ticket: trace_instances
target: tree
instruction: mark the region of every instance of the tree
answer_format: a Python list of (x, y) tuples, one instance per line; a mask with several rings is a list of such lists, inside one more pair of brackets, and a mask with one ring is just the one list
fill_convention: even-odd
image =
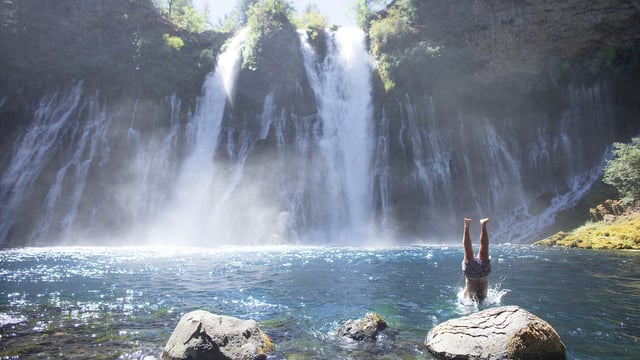
[(263, 40), (272, 37), (274, 33), (281, 31), (286, 26), (291, 26), (294, 12), (293, 6), (286, 0), (260, 0), (250, 7), (247, 13), (247, 24), (249, 29), (243, 50), (243, 68), (247, 68), (253, 70), (257, 70), (257, 56), (262, 50), (262, 46)]
[(398, 57), (404, 56), (398, 53), (402, 51), (402, 44), (401, 39), (405, 39), (416, 33), (414, 26), (415, 14), (416, 10), (413, 4), (410, 0), (398, 0), (388, 7), (385, 16), (370, 21), (369, 26), (370, 47), (373, 55), (377, 61), (377, 70), (387, 92), (395, 87), (395, 82), (392, 74), (399, 61)]
[(205, 31), (208, 25), (206, 13), (199, 11), (193, 7), (191, 0), (153, 0), (153, 3), (160, 9), (167, 12), (164, 14), (168, 15), (169, 19), (181, 29), (194, 33), (199, 33)]
[(369, 21), (375, 17), (375, 13), (380, 10), (391, 1), (387, 0), (355, 0), (350, 6), (348, 11), (351, 15), (355, 17), (356, 22), (360, 28), (366, 31), (369, 27)]
[(222, 19), (218, 27), (220, 31), (227, 32), (233, 32), (241, 28), (247, 24), (248, 17), (247, 13), (251, 6), (255, 5), (259, 0), (238, 0), (233, 10)]
[(614, 186), (618, 191), (624, 202), (627, 203), (640, 199), (640, 136), (632, 139), (631, 143), (613, 143), (614, 148), (613, 152), (614, 158), (608, 161), (604, 171), (604, 176), (603, 181), (607, 184)]
[(316, 4), (310, 4), (306, 7), (302, 17), (302, 21), (304, 25), (309, 28), (319, 29), (323, 29), (327, 27), (327, 22), (326, 18), (320, 11)]
[(198, 33), (202, 32), (206, 29), (207, 25), (207, 21), (206, 14), (197, 10), (189, 5), (184, 5), (181, 7), (177, 8), (174, 14), (171, 18), (174, 23), (181, 29), (194, 33)]

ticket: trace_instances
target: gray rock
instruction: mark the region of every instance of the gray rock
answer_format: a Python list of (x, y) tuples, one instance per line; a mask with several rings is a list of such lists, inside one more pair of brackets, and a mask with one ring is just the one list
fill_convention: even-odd
[(376, 338), (379, 332), (385, 329), (387, 325), (385, 321), (379, 314), (369, 312), (363, 318), (356, 320), (348, 320), (340, 326), (336, 332), (337, 336), (345, 336), (355, 340), (363, 340), (376, 341)]
[(181, 318), (165, 347), (162, 356), (162, 360), (198, 360), (202, 359), (213, 360), (266, 360), (266, 353), (274, 349), (275, 345), (268, 336), (261, 331), (254, 320), (241, 320), (236, 318), (212, 314), (203, 310), (198, 310), (186, 314)]
[(485, 310), (463, 317), (447, 321), (436, 326), (426, 335), (425, 344), (430, 352), (440, 359), (566, 359), (566, 347), (557, 333), (547, 322), (517, 306), (505, 306)]

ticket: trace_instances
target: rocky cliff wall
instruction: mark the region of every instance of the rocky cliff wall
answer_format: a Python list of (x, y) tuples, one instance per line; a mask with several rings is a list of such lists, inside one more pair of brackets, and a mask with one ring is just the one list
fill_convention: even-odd
[[(379, 198), (379, 209), (386, 211), (398, 232), (432, 234), (438, 239), (449, 235), (436, 233), (443, 228), (455, 228), (455, 219), (467, 216), (497, 215), (502, 240), (524, 241), (549, 231), (554, 227), (570, 226), (586, 221), (588, 212), (573, 211), (580, 196), (577, 184), (598, 168), (609, 145), (614, 141), (626, 141), (640, 130), (638, 118), (639, 43), (640, 35), (637, 3), (623, 1), (563, 2), (454, 1), (449, 2), (397, 0), (371, 25), (372, 45), (375, 50), (381, 29), (392, 35), (376, 55), (381, 79), (374, 95), (379, 130), (388, 139), (383, 152), (389, 157), (389, 171), (387, 193)], [(507, 234), (510, 228), (528, 229), (533, 222), (534, 234)], [(551, 210), (566, 200), (565, 207)]]
[[(499, 241), (530, 241), (549, 231), (560, 211), (570, 211), (589, 186), (608, 146), (614, 141), (625, 140), (640, 130), (638, 26), (636, 2), (602, 2), (404, 1), (416, 8), (413, 18), (377, 56), (387, 55), (388, 75), (396, 85), (385, 89), (383, 77), (374, 79), (371, 141), (374, 147), (370, 165), (373, 178), (362, 183), (373, 203), (372, 227), (395, 239), (418, 238), (441, 242), (457, 237), (460, 217), (492, 216)], [(0, 53), (0, 126), (2, 183), (0, 189), (1, 240), (6, 244), (45, 243), (51, 238), (73, 232), (85, 238), (122, 236), (157, 219), (158, 210), (169, 206), (174, 189), (189, 140), (194, 111), (205, 75), (213, 68), (213, 59), (228, 35), (212, 33), (198, 35), (182, 33), (155, 12), (148, 1), (64, 0), (42, 7), (41, 1), (4, 1), (0, 10), (0, 44), (10, 51)], [(215, 162), (229, 184), (222, 191), (234, 204), (243, 227), (252, 228), (248, 210), (259, 194), (265, 201), (297, 233), (344, 223), (338, 202), (324, 193), (333, 190), (322, 165), (327, 145), (317, 98), (307, 74), (325, 71), (322, 58), (311, 60), (301, 51), (299, 35), (286, 19), (281, 19), (278, 30), (264, 39), (254, 69), (241, 69), (222, 119), (219, 145), (203, 163)], [(165, 35), (183, 38), (184, 46), (178, 50), (168, 45)], [(249, 193), (228, 196), (235, 188), (247, 188)], [(27, 154), (37, 147), (34, 157), (20, 157), (22, 149)], [(251, 187), (253, 179), (261, 180), (259, 189)], [(347, 143), (356, 134), (344, 133)], [(351, 195), (339, 188), (342, 199)], [(570, 221), (584, 220), (578, 213)]]
[(623, 48), (637, 45), (640, 38), (640, 1), (614, 0), (584, 1), (579, 0), (561, 1), (516, 1), (499, 0), (485, 1), (475, 0), (433, 1), (414, 1), (417, 10), (416, 27), (419, 31), (417, 37), (431, 40), (448, 47), (471, 49), (484, 64), (483, 69), (478, 75), (488, 81), (515, 73), (539, 74), (547, 62), (559, 58), (570, 58), (592, 54), (602, 48)]

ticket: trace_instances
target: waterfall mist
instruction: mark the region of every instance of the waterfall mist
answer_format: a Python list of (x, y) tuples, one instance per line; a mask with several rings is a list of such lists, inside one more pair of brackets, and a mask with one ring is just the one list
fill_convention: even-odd
[(372, 171), (373, 131), (371, 101), (371, 67), (368, 54), (364, 45), (364, 33), (356, 29), (343, 28), (333, 33), (327, 44), (327, 56), (320, 64), (311, 46), (302, 38), (305, 67), (318, 103), (318, 113), (322, 126), (322, 133), (318, 143), (321, 165), (311, 176), (321, 179), (319, 185), (321, 189), (316, 199), (312, 200), (310, 206), (319, 206), (321, 211), (326, 211), (327, 220), (319, 231), (327, 231), (327, 237), (334, 239), (343, 238), (340, 243), (356, 237), (365, 238), (371, 235), (368, 228), (372, 220)]
[[(543, 110), (515, 118), (498, 119), (462, 108), (450, 111), (452, 100), (428, 93), (383, 94), (374, 90), (373, 68), (361, 30), (343, 28), (326, 33), (326, 54), (318, 54), (305, 34), (294, 35), (295, 45), (285, 42), (295, 59), (289, 59), (288, 68), (276, 73), (268, 66), (255, 71), (241, 68), (245, 31), (236, 35), (218, 57), (216, 70), (207, 76), (202, 93), (192, 110), (174, 95), (158, 103), (142, 99), (109, 100), (79, 81), (65, 90), (53, 91), (40, 99), (8, 157), (0, 178), (0, 243), (7, 245), (64, 243), (197, 245), (201, 246), (299, 243), (308, 244), (359, 245), (387, 239), (394, 242), (458, 242), (462, 217), (492, 217), (491, 230), (496, 242), (527, 242), (553, 225), (558, 213), (575, 205), (598, 179), (606, 152), (615, 135), (610, 125), (614, 116), (606, 81), (585, 85), (568, 84), (567, 103), (557, 114)], [(267, 61), (271, 65), (284, 61), (276, 50)]]
[(221, 231), (225, 225), (222, 208), (226, 199), (217, 194), (233, 191), (234, 181), (224, 184), (214, 161), (214, 154), (217, 148), (221, 124), (226, 105), (232, 100), (235, 80), (240, 66), (241, 50), (246, 34), (246, 30), (236, 35), (219, 58), (215, 71), (209, 75), (205, 81), (203, 94), (198, 102), (196, 111), (186, 127), (186, 142), (187, 154), (185, 160), (181, 163), (175, 184), (168, 190), (171, 195), (168, 203), (162, 205), (151, 225), (145, 223), (139, 231), (147, 236), (146, 242), (166, 244), (204, 244), (216, 238), (229, 240), (229, 235)]

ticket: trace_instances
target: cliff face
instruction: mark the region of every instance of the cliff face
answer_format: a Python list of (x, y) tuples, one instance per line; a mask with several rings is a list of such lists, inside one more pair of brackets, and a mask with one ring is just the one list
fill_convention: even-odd
[[(200, 93), (205, 75), (213, 69), (216, 54), (228, 35), (215, 33), (191, 34), (178, 29), (158, 12), (149, 0), (104, 1), (100, 0), (69, 0), (44, 3), (36, 0), (7, 0), (0, 3), (0, 121), (0, 165), (8, 161), (16, 135), (28, 125), (40, 99), (45, 95), (66, 89), (82, 80), (86, 92), (99, 92), (101, 101), (108, 101), (112, 111), (118, 111), (118, 106), (131, 109), (137, 100), (153, 107), (164, 108), (168, 97), (175, 93), (185, 106), (180, 110), (183, 122), (188, 110), (192, 110)], [(178, 50), (168, 46), (166, 36), (180, 37), (185, 45)]]
[(431, 40), (448, 47), (472, 49), (476, 56), (485, 64), (480, 76), (488, 80), (499, 78), (513, 73), (538, 74), (547, 62), (559, 58), (569, 58), (591, 54), (602, 48), (623, 48), (637, 45), (640, 34), (640, 3), (636, 1), (616, 0), (584, 1), (579, 0), (561, 1), (511, 1), (501, 0), (485, 1), (475, 0), (433, 1), (416, 1), (418, 37)]
[[(380, 15), (398, 18), (383, 25), (399, 26), (384, 47), (376, 47), (371, 33), (371, 48), (378, 57), (379, 75), (370, 83), (370, 67), (360, 38), (340, 31), (323, 34), (325, 48), (316, 54), (302, 42), (288, 18), (279, 16), (256, 45), (254, 69), (240, 69), (231, 94), (214, 93), (216, 109), (199, 106), (212, 99), (200, 98), (203, 82), (228, 35), (211, 32), (197, 35), (181, 32), (156, 12), (148, 1), (61, 0), (44, 6), (37, 0), (3, 1), (0, 5), (0, 44), (9, 51), (0, 52), (0, 170), (0, 243), (20, 245), (27, 243), (47, 244), (50, 238), (78, 235), (80, 239), (131, 235), (131, 228), (144, 233), (153, 222), (190, 218), (203, 242), (220, 233), (220, 224), (241, 244), (241, 233), (258, 243), (275, 228), (301, 236), (313, 233), (324, 242), (356, 223), (399, 240), (416, 237), (441, 242), (458, 236), (460, 217), (491, 216), (498, 241), (530, 241), (544, 235), (563, 211), (570, 212), (596, 179), (605, 150), (614, 141), (626, 140), (640, 130), (640, 59), (637, 3), (624, 1), (546, 2), (396, 0), (391, 7), (403, 2), (401, 13), (388, 10)], [(209, 178), (203, 187), (181, 181), (192, 153), (203, 156), (192, 170)], [(194, 209), (189, 200), (174, 213), (172, 199), (193, 191), (202, 207)], [(218, 110), (221, 114), (214, 133), (202, 144), (196, 142)], [(358, 49), (355, 64), (340, 57)], [(570, 221), (583, 221), (581, 214), (572, 212)], [(338, 127), (337, 120), (362, 127)], [(385, 80), (393, 80), (395, 87), (386, 88)], [(191, 150), (202, 145), (202, 155)], [(401, 14), (412, 7), (412, 16)]]
[[(505, 1), (418, 1), (396, 0), (371, 27), (373, 49), (383, 37), (378, 34), (382, 30), (392, 34), (376, 56), (380, 66), (386, 66), (375, 94), (378, 129), (388, 140), (385, 148), (378, 150), (390, 158), (387, 194), (380, 197), (379, 208), (387, 208), (399, 233), (433, 233), (437, 238), (442, 228), (455, 228), (455, 220), (464, 216), (480, 217), (493, 214), (502, 241), (528, 241), (549, 231), (554, 227), (570, 226), (585, 221), (587, 216), (573, 208), (597, 178), (597, 172), (607, 148), (614, 141), (626, 141), (640, 130), (637, 117), (639, 67), (640, 11), (636, 3), (624, 1), (515, 2)], [(381, 84), (396, 84), (385, 91)]]
[[(148, 211), (132, 213), (116, 189), (142, 182), (165, 189), (175, 174), (171, 168), (184, 152), (184, 128), (200, 94), (205, 75), (213, 69), (216, 55), (228, 35), (211, 32), (194, 34), (181, 31), (158, 12), (149, 0), (104, 1), (98, 0), (69, 0), (49, 2), (30, 0), (7, 0), (0, 3), (0, 189), (1, 242), (17, 245), (37, 242), (65, 231), (92, 228), (97, 232), (119, 233), (149, 215)], [(142, 179), (136, 167), (162, 169), (163, 177)], [(167, 38), (180, 38), (183, 47), (171, 47)], [(152, 156), (140, 157), (141, 148), (154, 147)], [(70, 213), (66, 209), (73, 209), (73, 221), (64, 220)]]

